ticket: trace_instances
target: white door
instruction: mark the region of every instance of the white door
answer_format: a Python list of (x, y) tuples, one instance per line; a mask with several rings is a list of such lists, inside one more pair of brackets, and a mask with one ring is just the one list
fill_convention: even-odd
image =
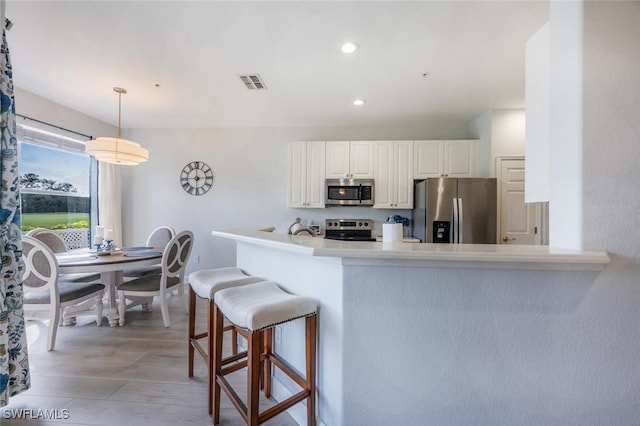
[(540, 240), (537, 234), (540, 228), (537, 205), (533, 203), (526, 204), (524, 200), (525, 190), (525, 163), (524, 158), (501, 158), (500, 163), (500, 228), (499, 243), (505, 244), (509, 243), (531, 245), (540, 244)]

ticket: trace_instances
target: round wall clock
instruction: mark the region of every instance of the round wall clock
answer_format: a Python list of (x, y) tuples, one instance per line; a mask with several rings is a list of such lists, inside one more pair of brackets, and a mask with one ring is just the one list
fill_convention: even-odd
[(205, 194), (213, 185), (213, 171), (206, 163), (199, 161), (193, 161), (184, 166), (180, 174), (180, 184), (185, 191), (191, 195), (197, 196)]

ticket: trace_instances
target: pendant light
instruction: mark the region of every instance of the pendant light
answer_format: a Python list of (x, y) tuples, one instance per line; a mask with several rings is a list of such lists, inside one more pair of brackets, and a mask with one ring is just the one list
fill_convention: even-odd
[(121, 138), (121, 100), (122, 94), (126, 94), (126, 90), (119, 87), (114, 87), (113, 90), (118, 93), (119, 98), (118, 131), (117, 138), (109, 137), (99, 137), (85, 143), (85, 152), (95, 157), (97, 161), (121, 165), (137, 165), (148, 160), (148, 150), (144, 149), (137, 143)]

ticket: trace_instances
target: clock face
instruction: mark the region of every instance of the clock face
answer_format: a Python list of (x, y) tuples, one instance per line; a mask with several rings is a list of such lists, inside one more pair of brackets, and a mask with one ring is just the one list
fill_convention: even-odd
[(205, 162), (195, 161), (187, 164), (182, 170), (180, 174), (180, 184), (185, 191), (191, 195), (195, 195), (196, 196), (205, 194), (213, 185), (213, 171)]

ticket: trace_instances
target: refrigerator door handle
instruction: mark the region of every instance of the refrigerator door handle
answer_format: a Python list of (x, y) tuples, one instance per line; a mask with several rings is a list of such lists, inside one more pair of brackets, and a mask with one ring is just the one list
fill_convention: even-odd
[(458, 222), (459, 232), (458, 237), (459, 235), (459, 243), (463, 243), (464, 239), (463, 237), (464, 223), (464, 217), (463, 200), (462, 198), (458, 198), (458, 212), (459, 218)]
[(458, 225), (458, 220), (459, 216), (458, 209), (458, 201), (457, 197), (452, 199), (453, 207), (453, 214), (452, 227), (453, 238), (451, 239), (451, 243), (458, 243), (458, 234), (459, 230)]

